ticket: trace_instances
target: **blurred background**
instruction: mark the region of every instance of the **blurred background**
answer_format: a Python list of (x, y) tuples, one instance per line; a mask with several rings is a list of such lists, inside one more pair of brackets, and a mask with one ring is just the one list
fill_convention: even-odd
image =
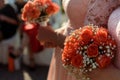
[[(36, 42), (35, 35), (37, 34), (30, 34), (36, 32), (36, 25), (27, 23), (22, 21), (21, 18), (21, 12), (23, 7), (27, 1), (28, 0), (0, 0), (0, 39), (0, 80), (46, 80), (47, 75), (49, 68), (49, 66), (54, 49), (52, 48), (44, 48), (40, 43), (39, 45), (37, 40)], [(62, 5), (61, 0), (53, 0), (53, 2), (56, 2), (60, 7), (60, 11), (56, 14), (51, 17), (50, 20), (49, 24), (51, 25), (53, 29), (57, 29), (61, 27), (63, 23), (67, 21), (67, 18), (62, 7)], [(6, 34), (7, 31), (10, 34)], [(12, 28), (9, 28), (10, 27)]]

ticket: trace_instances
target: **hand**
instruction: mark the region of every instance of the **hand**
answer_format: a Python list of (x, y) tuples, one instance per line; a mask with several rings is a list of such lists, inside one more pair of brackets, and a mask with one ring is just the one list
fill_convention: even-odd
[(53, 48), (58, 46), (54, 43), (52, 42), (41, 42), (41, 46), (42, 45), (47, 48), (52, 48), (53, 46)]
[(91, 79), (94, 80), (120, 80), (119, 73), (120, 75), (120, 70), (119, 70), (112, 64), (109, 65), (109, 66), (103, 69), (97, 69), (93, 71), (88, 74)]
[(64, 41), (66, 37), (67, 36), (63, 35), (60, 33), (55, 32), (52, 28), (48, 26), (49, 27), (39, 27), (37, 38), (41, 43), (44, 43), (42, 44), (48, 47), (48, 46), (51, 47), (49, 46), (53, 47), (56, 47), (57, 46), (61, 48), (65, 47), (64, 46)]
[(50, 27), (42, 27), (40, 26), (38, 30), (37, 39), (41, 42), (52, 42), (50, 43), (56, 42), (57, 38), (57, 36), (55, 32), (54, 33), (54, 29), (53, 31)]
[(19, 23), (14, 19), (1, 14), (0, 15), (0, 20), (3, 21), (16, 25)]

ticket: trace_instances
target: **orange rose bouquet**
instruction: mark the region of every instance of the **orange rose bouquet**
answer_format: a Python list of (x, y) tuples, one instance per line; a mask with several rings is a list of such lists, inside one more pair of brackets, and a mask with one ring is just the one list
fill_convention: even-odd
[(41, 22), (42, 25), (43, 23), (46, 27), (46, 23), (49, 21), (49, 17), (54, 14), (58, 12), (59, 10), (59, 6), (55, 3), (50, 0), (31, 0), (33, 1), (29, 0), (25, 5), (23, 8), (22, 15), (22, 20), (30, 22), (39, 22), (37, 23)]
[(67, 37), (65, 41), (65, 45), (63, 50), (62, 57), (63, 66), (69, 71), (77, 77), (75, 78), (77, 78), (81, 80), (90, 80), (90, 79), (87, 75), (87, 73), (97, 68), (102, 68), (100, 69), (107, 67), (111, 62), (114, 57), (114, 55), (116, 51), (117, 46), (115, 41), (111, 36), (108, 31), (108, 30), (102, 27), (92, 26), (94, 25), (90, 25), (86, 26), (82, 27), (84, 28), (78, 29), (76, 30), (71, 33), (70, 36)]

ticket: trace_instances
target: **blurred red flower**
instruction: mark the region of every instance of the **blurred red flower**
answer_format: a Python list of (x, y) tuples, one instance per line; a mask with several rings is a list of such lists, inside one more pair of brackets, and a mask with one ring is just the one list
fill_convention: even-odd
[(39, 8), (35, 7), (37, 6), (35, 5), (30, 1), (28, 1), (25, 5), (23, 9), (22, 16), (22, 20), (27, 21), (38, 18), (41, 13), (40, 14)]

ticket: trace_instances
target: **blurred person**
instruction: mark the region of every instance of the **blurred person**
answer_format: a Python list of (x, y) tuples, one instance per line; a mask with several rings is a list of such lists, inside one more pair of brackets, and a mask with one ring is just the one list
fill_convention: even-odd
[(21, 14), (23, 6), (26, 4), (26, 1), (22, 0), (16, 0), (15, 3), (17, 7), (17, 13), (20, 14)]
[(38, 27), (39, 27), (38, 24), (25, 22), (23, 26), (22, 27), (22, 31), (21, 31), (23, 36), (21, 40), (21, 49), (24, 50), (26, 46), (28, 50), (29, 64), (29, 68), (31, 69), (35, 69), (35, 64), (36, 66), (35, 59), (35, 54), (39, 53), (44, 50), (44, 47), (43, 46), (36, 38)]
[(5, 4), (8, 4), (12, 6), (10, 7), (13, 7), (15, 11), (16, 12), (17, 12), (17, 8), (15, 4), (13, 3), (17, 0), (4, 0)]
[(16, 9), (18, 19), (19, 21), (19, 28), (20, 38), (21, 40), (23, 36), (21, 30), (21, 29), (24, 25), (25, 24), (24, 21), (21, 20), (21, 17), (22, 9), (26, 3), (26, 1), (22, 0), (15, 0), (14, 5), (15, 3), (16, 7), (17, 11)]
[(18, 17), (21, 22), (21, 14), (23, 6), (27, 3), (23, 0), (17, 0), (13, 3), (16, 5)]
[(11, 46), (12, 46), (16, 49), (19, 45), (19, 38), (18, 33), (17, 31), (19, 26), (18, 25), (18, 20), (17, 15), (14, 9), (11, 5), (7, 4), (5, 4), (4, 0), (0, 0), (0, 62), (4, 64), (7, 64), (8, 62), (8, 47)]

